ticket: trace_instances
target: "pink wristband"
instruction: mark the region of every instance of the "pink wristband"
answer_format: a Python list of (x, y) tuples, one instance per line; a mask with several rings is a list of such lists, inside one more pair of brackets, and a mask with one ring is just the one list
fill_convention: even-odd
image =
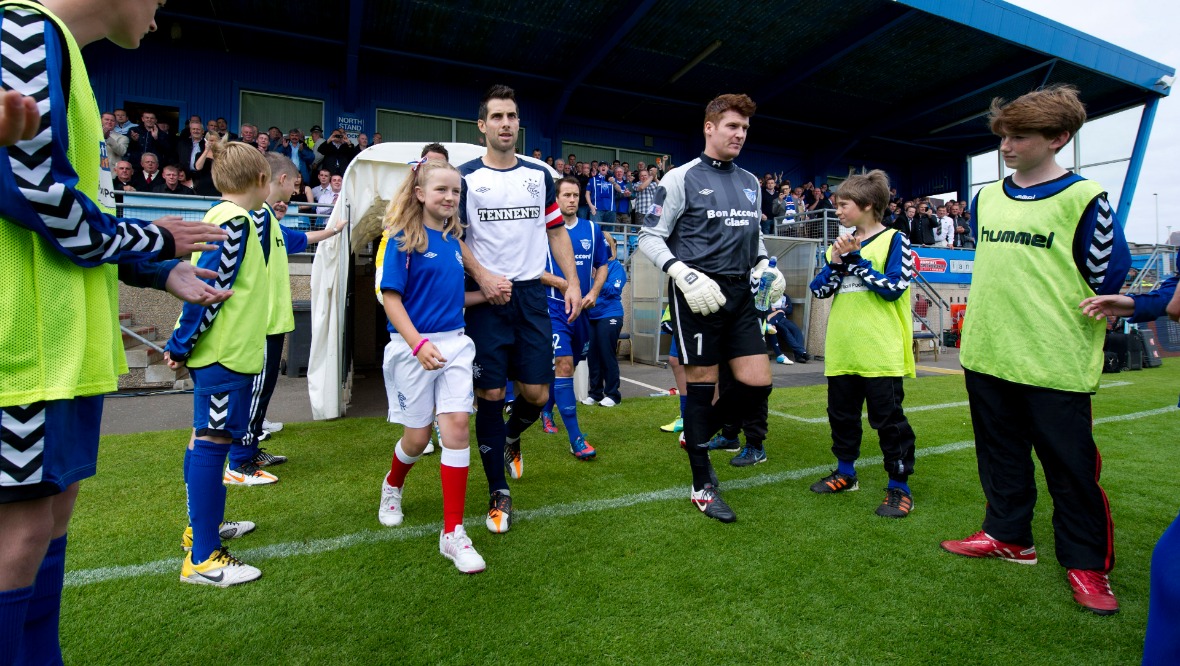
[(416, 346), (412, 349), (412, 355), (416, 357), (422, 347), (425, 343), (430, 340), (427, 338), (423, 337)]

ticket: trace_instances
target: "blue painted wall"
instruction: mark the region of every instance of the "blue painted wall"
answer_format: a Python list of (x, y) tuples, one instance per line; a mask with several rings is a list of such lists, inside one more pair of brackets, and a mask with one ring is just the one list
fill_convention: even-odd
[[(240, 91), (245, 90), (323, 100), (327, 128), (339, 114), (349, 113), (364, 119), (366, 132), (374, 131), (377, 108), (474, 119), (485, 84), (472, 85), (461, 80), (425, 83), (400, 76), (395, 72), (361, 70), (356, 109), (344, 109), (344, 74), (335, 57), (308, 58), (296, 43), (291, 46), (301, 57), (283, 59), (190, 50), (147, 43), (133, 53), (103, 42), (86, 47), (85, 54), (99, 107), (106, 111), (134, 101), (179, 107), (182, 121), (194, 113), (206, 120), (224, 116), (234, 132), (244, 120), (239, 117)], [(683, 163), (699, 155), (703, 139), (699, 129), (679, 132), (659, 124), (657, 117), (645, 126), (618, 124), (593, 109), (570, 108), (556, 128), (558, 136), (543, 136), (544, 129), (551, 126), (547, 99), (522, 95), (519, 106), (528, 141), (521, 152), (540, 146), (545, 154), (556, 154), (563, 140), (673, 155), (674, 163)], [(907, 162), (907, 150), (900, 146), (895, 159), (869, 163), (851, 162), (818, 175), (812, 157), (789, 149), (789, 135), (765, 130), (760, 134), (755, 117), (751, 137), (738, 163), (759, 176), (766, 172), (779, 173), (797, 185), (806, 181), (825, 182), (828, 176), (844, 176), (848, 166), (886, 169), (903, 195), (926, 194), (957, 189), (963, 168), (959, 160)], [(933, 182), (952, 184), (948, 189), (927, 187)], [(266, 126), (268, 119), (245, 119)], [(645, 146), (645, 135), (653, 138), (653, 146)]]

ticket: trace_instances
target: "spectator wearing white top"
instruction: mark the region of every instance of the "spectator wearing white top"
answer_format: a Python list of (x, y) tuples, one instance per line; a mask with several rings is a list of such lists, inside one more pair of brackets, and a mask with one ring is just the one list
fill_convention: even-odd
[(936, 208), (938, 225), (935, 229), (935, 246), (950, 248), (954, 246), (954, 221), (948, 216), (946, 206), (939, 206)]

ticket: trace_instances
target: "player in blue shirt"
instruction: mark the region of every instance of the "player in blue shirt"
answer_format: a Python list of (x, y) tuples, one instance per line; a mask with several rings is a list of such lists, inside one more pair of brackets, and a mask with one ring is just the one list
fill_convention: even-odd
[(624, 311), (622, 303), (622, 292), (627, 280), (626, 270), (616, 257), (616, 242), (613, 236), (604, 233), (609, 252), (606, 280), (594, 307), (587, 312), (591, 328), (591, 340), (589, 390), (588, 399), (605, 407), (612, 407), (622, 401), (619, 387), (620, 377), (616, 349), (624, 321)]
[[(565, 310), (564, 294), (568, 284), (563, 272), (551, 254), (541, 280), (545, 284), (552, 329), (555, 377), (549, 400), (542, 414), (546, 426), (552, 425), (552, 410), (555, 403), (566, 426), (573, 456), (583, 460), (595, 458), (596, 451), (586, 440), (578, 425), (576, 413), (576, 399), (573, 387), (573, 376), (576, 365), (587, 356), (590, 340), (590, 325), (587, 317), (580, 317), (570, 322)], [(598, 225), (590, 221), (577, 218), (580, 186), (575, 178), (567, 177), (558, 182), (557, 203), (572, 244), (577, 275), (582, 294), (582, 310), (588, 310), (594, 306), (606, 278), (609, 252)]]
[(444, 517), (439, 549), (463, 573), (476, 573), (485, 570), (485, 561), (475, 550), (462, 525), (470, 457), (468, 421), (474, 399), (472, 369), (475, 353), (474, 342), (464, 334), (464, 246), (458, 237), (461, 227), (457, 213), (462, 189), (459, 171), (444, 161), (422, 159), (413, 168), (390, 205), (377, 263), (376, 284), (389, 321), (390, 341), (385, 350), (383, 369), (389, 402), (388, 421), (404, 425), (403, 437), (396, 444), (390, 470), (383, 480), (378, 518), (383, 525), (394, 527), (403, 521), (402, 490), (407, 474), (429, 443), (436, 411), (443, 445), (440, 459)]

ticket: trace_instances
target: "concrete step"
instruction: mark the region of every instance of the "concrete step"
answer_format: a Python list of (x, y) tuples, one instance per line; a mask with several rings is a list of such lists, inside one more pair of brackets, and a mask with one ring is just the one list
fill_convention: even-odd
[[(150, 341), (155, 341), (159, 339), (157, 327), (151, 326), (130, 326), (126, 323), (120, 324), (126, 327), (140, 336)], [(125, 348), (143, 344), (140, 341), (124, 332), (122, 332), (122, 340)]]
[(145, 369), (145, 381), (151, 384), (166, 383), (174, 383), (189, 376), (187, 368), (182, 368), (178, 370), (171, 370), (165, 362), (150, 364)]
[(132, 313), (126, 312), (120, 312), (119, 317), (120, 325), (126, 326), (130, 326), (130, 322), (134, 321)]
[(162, 353), (146, 345), (139, 344), (134, 346), (126, 347), (125, 352), (126, 358), (129, 368), (146, 368), (151, 365), (162, 361), (163, 357)]

